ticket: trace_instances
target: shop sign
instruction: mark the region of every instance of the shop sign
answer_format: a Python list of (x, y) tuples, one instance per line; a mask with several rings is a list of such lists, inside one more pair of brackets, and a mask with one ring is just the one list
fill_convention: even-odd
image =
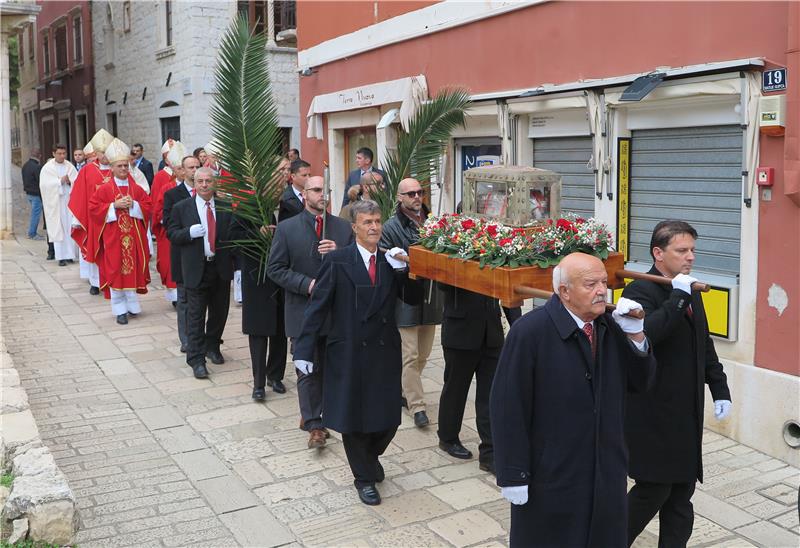
[(573, 108), (551, 111), (533, 112), (529, 117), (529, 127), (528, 138), (537, 138), (590, 135), (590, 129), (588, 115), (586, 108)]

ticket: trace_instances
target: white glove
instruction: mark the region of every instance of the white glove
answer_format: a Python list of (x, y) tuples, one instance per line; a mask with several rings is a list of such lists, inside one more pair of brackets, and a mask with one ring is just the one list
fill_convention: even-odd
[(641, 310), (642, 306), (635, 301), (623, 297), (619, 299), (615, 309), (612, 314), (613, 319), (625, 333), (634, 334), (643, 332), (644, 328), (644, 319), (639, 319), (624, 315), (635, 309)]
[(732, 404), (730, 400), (714, 400), (714, 412), (716, 420), (722, 420), (728, 417), (730, 413)]
[(191, 226), (189, 231), (191, 238), (199, 238), (203, 237), (206, 233), (206, 228), (201, 224), (195, 224)]
[(501, 487), (501, 495), (512, 504), (517, 505), (523, 505), (527, 503), (528, 499), (528, 485), (523, 485), (519, 486)]
[(408, 264), (404, 262), (394, 258), (398, 255), (407, 255), (406, 251), (399, 247), (395, 247), (387, 251), (385, 255), (387, 260), (392, 268), (397, 270), (404, 269)]
[(691, 288), (692, 283), (696, 282), (697, 279), (688, 275), (680, 273), (672, 279), (672, 286), (674, 289), (678, 289), (690, 295), (692, 291)]
[(303, 373), (307, 375), (313, 373), (313, 363), (309, 361), (301, 360), (294, 360), (294, 365), (296, 369)]

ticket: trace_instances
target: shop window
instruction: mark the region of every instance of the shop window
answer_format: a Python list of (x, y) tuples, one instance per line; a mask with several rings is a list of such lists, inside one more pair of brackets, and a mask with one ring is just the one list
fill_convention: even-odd
[(67, 37), (67, 32), (66, 21), (64, 23), (54, 28), (54, 40), (56, 64), (56, 71), (62, 71), (67, 70), (68, 66)]
[(83, 51), (82, 34), (83, 30), (82, 25), (82, 19), (79, 14), (74, 16), (72, 21), (73, 33), (73, 65), (81, 65), (83, 62)]

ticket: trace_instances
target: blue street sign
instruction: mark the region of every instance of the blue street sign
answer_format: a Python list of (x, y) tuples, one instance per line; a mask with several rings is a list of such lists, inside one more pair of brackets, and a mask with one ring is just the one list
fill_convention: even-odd
[(764, 71), (762, 77), (762, 91), (768, 92), (785, 90), (787, 89), (786, 80), (786, 68), (781, 68), (772, 70)]

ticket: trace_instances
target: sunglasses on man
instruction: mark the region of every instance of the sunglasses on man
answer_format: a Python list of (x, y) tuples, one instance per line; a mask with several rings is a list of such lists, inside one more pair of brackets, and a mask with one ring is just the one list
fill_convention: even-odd
[(416, 191), (411, 191), (399, 193), (399, 194), (404, 195), (410, 198), (413, 198), (418, 196), (421, 197), (425, 194), (424, 190), (414, 190)]

